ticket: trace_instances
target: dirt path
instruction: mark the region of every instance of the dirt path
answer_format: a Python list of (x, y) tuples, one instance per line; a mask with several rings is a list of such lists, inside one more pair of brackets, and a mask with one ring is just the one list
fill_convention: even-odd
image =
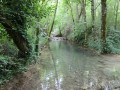
[[(32, 65), (32, 67), (31, 65), (26, 73), (18, 73), (13, 80), (9, 81), (6, 83), (5, 84), (1, 90), (37, 90), (38, 86), (37, 83), (39, 84), (40, 82), (40, 78), (39, 80), (40, 75), (40, 71), (37, 67), (36, 65)], [(42, 90), (40, 88), (38, 90)]]

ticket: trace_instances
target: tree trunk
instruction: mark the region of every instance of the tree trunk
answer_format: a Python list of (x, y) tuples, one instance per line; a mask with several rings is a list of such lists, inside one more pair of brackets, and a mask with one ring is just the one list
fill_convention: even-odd
[(73, 15), (73, 11), (69, 0), (67, 0), (67, 2), (70, 8), (72, 19), (73, 24), (75, 25), (75, 20)]
[(35, 45), (35, 49), (36, 55), (38, 55), (39, 47), (39, 32), (40, 34), (39, 28), (36, 28), (36, 38)]
[(79, 21), (81, 17), (83, 12), (83, 7), (82, 3), (80, 3), (81, 9), (80, 13), (78, 17)]
[[(17, 29), (12, 23), (12, 22), (5, 17), (4, 14), (0, 8), (0, 23), (2, 24), (9, 35), (13, 40), (13, 41), (19, 50), (19, 54), (18, 52), (19, 56), (19, 57), (23, 58), (27, 58), (30, 54), (31, 50), (32, 47), (30, 45), (26, 36), (27, 35), (25, 31), (24, 30), (22, 31)], [(19, 22), (20, 24), (22, 23), (20, 22)]]
[(101, 21), (102, 21), (101, 28), (101, 33), (102, 47), (102, 53), (106, 53), (106, 48), (105, 50), (106, 46), (105, 47), (106, 43), (106, 25), (107, 21), (106, 23), (107, 17), (107, 9), (106, 0), (101, 0), (101, 3), (102, 7), (101, 8), (102, 12), (102, 16)]
[(24, 35), (18, 30), (13, 30), (13, 28), (7, 24), (7, 23), (0, 19), (1, 22), (0, 23), (2, 24), (9, 35), (13, 40), (15, 44), (19, 50), (19, 57), (24, 58), (26, 58), (29, 54), (30, 56), (31, 47), (26, 37), (26, 35)]
[(92, 22), (92, 32), (94, 36), (95, 30), (94, 32), (95, 24), (95, 15), (94, 4), (94, 0), (91, 0), (91, 10)]
[(79, 17), (78, 5), (78, 3), (76, 3), (76, 23), (78, 21)]
[(84, 45), (87, 45), (88, 37), (87, 22), (86, 17), (86, 8), (85, 10), (86, 6), (86, 0), (82, 0), (83, 8), (83, 12), (84, 24), (84, 28), (85, 36), (85, 40)]
[(116, 2), (117, 6), (116, 4), (115, 16), (115, 27), (114, 27), (116, 31), (117, 27), (117, 22), (118, 16), (119, 4), (119, 0), (117, 0)]
[(56, 2), (56, 6), (54, 16), (51, 28), (49, 34), (48, 32), (48, 36), (49, 38), (53, 29), (54, 24), (56, 15), (58, 4), (58, 0)]

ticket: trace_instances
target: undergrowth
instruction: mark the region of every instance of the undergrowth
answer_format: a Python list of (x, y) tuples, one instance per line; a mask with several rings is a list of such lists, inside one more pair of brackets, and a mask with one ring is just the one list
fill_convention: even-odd
[[(39, 56), (37, 56), (35, 50), (34, 52), (34, 47), (31, 53), (31, 56), (29, 58), (25, 59), (26, 58), (22, 59), (24, 58), (19, 58), (18, 55), (19, 50), (17, 48), (14, 44), (12, 40), (9, 38), (5, 36), (2, 36), (0, 39), (0, 85), (2, 85), (2, 83), (13, 78), (14, 76), (15, 75), (20, 72), (20, 73), (25, 72), (26, 72), (27, 68), (27, 66), (31, 64), (31, 63), (35, 63), (36, 61), (37, 59), (38, 61)], [(40, 43), (39, 41), (40, 46), (38, 47), (42, 47), (44, 44), (46, 40), (46, 38), (41, 36), (40, 36)], [(35, 46), (33, 42), (31, 45), (33, 47)], [(34, 43), (34, 38), (33, 41)]]
[(12, 57), (6, 56), (3, 55), (3, 57), (1, 54), (0, 59), (0, 84), (7, 80), (8, 80), (12, 79), (13, 75), (19, 72), (24, 72), (26, 69), (24, 65), (23, 63), (22, 65), (23, 60), (21, 59), (17, 59)]
[[(89, 47), (93, 48), (97, 50), (101, 53), (102, 53), (102, 47), (104, 47), (106, 48), (104, 48), (106, 52), (107, 53), (116, 54), (120, 54), (120, 37), (119, 33), (114, 32), (110, 33), (107, 34), (106, 43), (102, 46), (101, 45), (102, 42), (99, 35), (100, 35), (100, 30), (98, 30), (98, 33), (96, 30), (96, 34), (97, 35), (93, 36), (91, 31), (91, 27), (90, 27), (86, 30), (88, 30), (88, 42), (87, 42)], [(84, 41), (85, 37), (84, 39), (85, 34), (84, 33), (84, 29), (82, 28), (78, 29), (76, 29), (71, 35), (71, 40), (72, 40), (77, 43), (81, 45), (84, 45)]]
[(19, 72), (24, 72), (25, 70), (24, 60), (17, 57), (18, 50), (15, 45), (14, 45), (12, 40), (10, 38), (8, 41), (7, 37), (2, 36), (4, 37), (0, 38), (0, 83), (1, 85), (4, 81), (12, 79), (13, 75)]

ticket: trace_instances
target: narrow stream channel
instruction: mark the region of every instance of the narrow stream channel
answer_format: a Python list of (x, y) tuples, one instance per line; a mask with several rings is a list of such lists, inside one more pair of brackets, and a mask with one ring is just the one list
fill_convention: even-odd
[(44, 49), (41, 54), (40, 59), (36, 65), (31, 67), (25, 75), (18, 75), (15, 80), (8, 84), (8, 86), (6, 83), (6, 89), (3, 90), (114, 90), (112, 89), (118, 90), (120, 89), (114, 89), (120, 87), (120, 57), (116, 56), (109, 56), (111, 55), (105, 56), (101, 56), (97, 55), (90, 50), (85, 49), (81, 48), (76, 45), (70, 44), (69, 42), (61, 41), (61, 42), (55, 41), (49, 43), (49, 47)]

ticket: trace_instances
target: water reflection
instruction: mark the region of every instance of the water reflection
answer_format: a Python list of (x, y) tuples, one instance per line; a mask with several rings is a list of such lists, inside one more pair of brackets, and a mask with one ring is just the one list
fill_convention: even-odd
[(79, 48), (75, 45), (65, 42), (50, 42), (50, 51), (47, 51), (48, 54), (46, 56), (46, 53), (42, 55), (42, 62), (43, 68), (41, 76), (41, 80), (42, 82), (41, 84), (42, 90), (113, 90), (113, 88), (118, 87), (120, 86), (119, 81), (120, 78), (118, 77), (120, 76), (119, 71), (118, 72), (115, 68), (112, 72), (113, 67), (109, 65), (111, 64), (105, 63), (110, 61), (106, 61), (103, 57), (95, 55), (95, 54), (90, 51), (86, 50), (82, 48)]

